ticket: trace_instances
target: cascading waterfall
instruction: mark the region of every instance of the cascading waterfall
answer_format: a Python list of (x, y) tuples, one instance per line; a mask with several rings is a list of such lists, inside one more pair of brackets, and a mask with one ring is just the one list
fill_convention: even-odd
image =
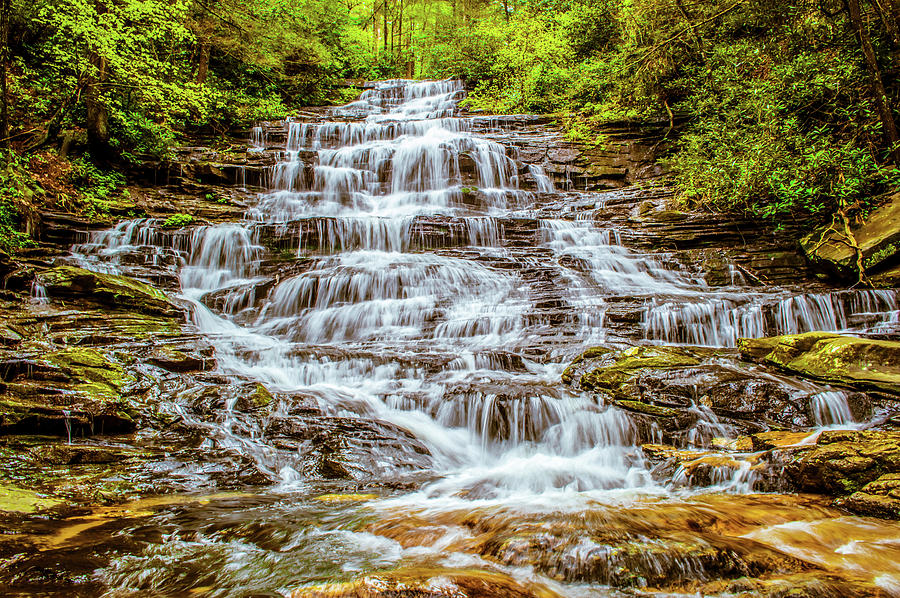
[[(429, 453), (430, 478), (414, 492), (377, 503), (373, 510), (389, 514), (392, 509), (469, 509), (473, 505), (522, 511), (572, 509), (638, 496), (672, 496), (695, 483), (684, 466), (665, 484), (657, 481), (638, 443), (657, 440), (658, 431), (640, 431), (637, 419), (605, 397), (559, 386), (563, 367), (589, 344), (610, 340), (609, 313), (624, 303), (635, 304), (632, 324), (644, 341), (733, 347), (739, 337), (817, 330), (847, 330), (877, 327), (900, 313), (900, 298), (892, 290), (802, 294), (781, 289), (764, 292), (746, 287), (739, 273), (729, 288), (713, 289), (699, 276), (662, 254), (650, 256), (628, 248), (617, 231), (588, 219), (535, 221), (527, 209), (556, 189), (541, 166), (518, 163), (502, 144), (475, 136), (473, 119), (457, 116), (464, 88), (458, 81), (419, 82), (397, 80), (380, 83), (321, 122), (286, 122), (287, 138), (269, 175), (269, 188), (247, 212), (245, 221), (162, 233), (158, 221), (130, 221), (75, 248), (75, 259), (85, 267), (123, 272), (123, 256), (145, 246), (177, 258), (181, 296), (192, 305), (193, 324), (213, 343), (221, 375), (261, 382), (270, 390), (315, 402), (325, 417), (372, 422), (406, 431)], [(228, 406), (216, 422), (197, 417), (176, 400), (169, 409), (207, 434), (209, 445), (249, 456), (281, 491), (305, 487), (303, 449), (282, 449), (266, 429)], [(704, 449), (734, 432), (698, 400), (687, 409), (694, 422), (683, 434), (683, 445)], [(752, 492), (756, 474), (749, 460), (712, 467), (709, 481), (719, 492)], [(810, 397), (810, 409), (818, 427), (853, 423), (845, 395), (824, 391)], [(296, 267), (265, 273), (265, 236), (271, 232), (294, 241), (286, 250)], [(390, 448), (371, 443), (371, 474), (393, 480), (405, 472), (392, 465)], [(522, 252), (507, 236), (517, 221), (531, 219), (537, 253)], [(387, 549), (371, 533), (340, 530), (367, 555)], [(280, 398), (269, 419), (291, 422), (291, 400)], [(270, 152), (269, 139), (261, 128), (252, 130), (252, 145)], [(110, 578), (131, 580), (126, 562), (107, 574)], [(327, 530), (328, 541), (305, 531), (301, 542), (330, 544), (333, 530)], [(434, 228), (453, 243), (431, 243), (427, 231)], [(221, 542), (200, 537), (197, 544)]]
[[(554, 189), (540, 165), (518, 165), (500, 144), (471, 135), (472, 120), (454, 116), (463, 89), (458, 82), (386, 82), (364, 93), (358, 102), (333, 110), (334, 122), (287, 122), (287, 144), (271, 174), (271, 187), (248, 212), (246, 223), (195, 227), (191, 230), (163, 233), (153, 220), (127, 221), (75, 248), (80, 264), (101, 269), (121, 268), (119, 257), (141, 246), (175, 251), (183, 262), (179, 277), (184, 297), (195, 304), (194, 323), (215, 341), (221, 369), (227, 373), (264, 382), (276, 391), (316, 393), (323, 411), (383, 419), (414, 432), (438, 458), (435, 467), (446, 475), (439, 488), (471, 484), (473, 467), (487, 477), (478, 482), (481, 495), (512, 492), (515, 476), (504, 468), (531, 464), (528, 491), (539, 492), (576, 486), (587, 488), (602, 478), (601, 488), (648, 483), (634, 450), (628, 415), (597, 400), (554, 388), (559, 366), (526, 361), (512, 374), (474, 357), (485, 351), (517, 351), (533, 342), (534, 307), (527, 283), (517, 273), (483, 265), (478, 259), (507, 259), (500, 219), (511, 212), (505, 198), (516, 204), (534, 201), (531, 192), (519, 188), (519, 171), (527, 171), (543, 193)], [(591, 219), (540, 221), (540, 242), (553, 254), (577, 335), (575, 346), (559, 355), (570, 357), (586, 343), (606, 339), (605, 313), (615, 297), (644, 301), (643, 335), (655, 341), (732, 346), (738, 337), (813, 330), (847, 329), (852, 323), (876, 321), (899, 306), (895, 292), (875, 291), (777, 297), (742, 292), (737, 288), (713, 292), (701, 278), (663, 260), (627, 249), (615, 229), (598, 227)], [(259, 293), (258, 265), (264, 252), (259, 231), (268, 226), (297, 231), (297, 255), (311, 260), (302, 273), (288, 276)], [(476, 258), (420, 251), (427, 243), (417, 238), (416, 225), (421, 217), (450, 217), (460, 227), (459, 243), (475, 250)], [(453, 357), (439, 372), (390, 366), (370, 358), (373, 350), (388, 358), (421, 348)], [(698, 423), (686, 440), (702, 446), (713, 436), (727, 434), (709, 410), (697, 405)], [(843, 423), (846, 418), (829, 407), (813, 406), (822, 423)], [(341, 356), (324, 358), (298, 347), (341, 346)], [(202, 303), (203, 296), (224, 292), (219, 314)], [(459, 201), (466, 185), (480, 190), (476, 203)], [(265, 438), (232, 440), (231, 446), (265, 445)], [(584, 471), (588, 481), (560, 475), (560, 468)], [(264, 131), (253, 129), (251, 142), (266, 143)], [(466, 475), (452, 473), (466, 463)]]

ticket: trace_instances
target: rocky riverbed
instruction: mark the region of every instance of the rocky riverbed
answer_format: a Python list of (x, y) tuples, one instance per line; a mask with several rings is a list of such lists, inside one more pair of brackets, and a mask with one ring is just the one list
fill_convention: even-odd
[(39, 247), (0, 258), (0, 452), (1, 584), (7, 595), (314, 596), (900, 596), (900, 430), (898, 426), (900, 297), (895, 289), (860, 290), (831, 283), (803, 256), (796, 231), (680, 210), (655, 158), (665, 127), (612, 123), (605, 148), (565, 142), (551, 122), (538, 117), (465, 115), (456, 106), (464, 91), (457, 82), (381, 83), (353, 104), (258, 127), (226, 146), (181, 148), (172, 161), (135, 168), (130, 202), (102, 222), (44, 213)]

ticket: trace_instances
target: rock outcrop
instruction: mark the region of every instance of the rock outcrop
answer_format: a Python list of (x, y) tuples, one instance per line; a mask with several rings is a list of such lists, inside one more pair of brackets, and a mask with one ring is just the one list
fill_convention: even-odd
[[(758, 372), (724, 363), (722, 358), (730, 353), (726, 350), (691, 347), (654, 346), (637, 346), (621, 351), (600, 347), (590, 349), (575, 360), (562, 374), (563, 382), (608, 396), (612, 404), (627, 411), (638, 424), (642, 442), (662, 442), (682, 445), (688, 441), (710, 441), (715, 435), (724, 433), (727, 427), (748, 434), (769, 429), (802, 429), (812, 425), (810, 406), (811, 390)], [(654, 440), (654, 433), (663, 436)]]
[(863, 273), (873, 273), (880, 282), (894, 286), (900, 279), (900, 274), (896, 269), (900, 247), (900, 194), (895, 194), (887, 198), (886, 203), (873, 211), (862, 223), (851, 228), (851, 236), (847, 235), (843, 223), (839, 220), (835, 223), (818, 228), (801, 240), (801, 246), (809, 260), (825, 272), (845, 280), (856, 280), (860, 274), (858, 261), (862, 266)]
[(76, 299), (89, 303), (98, 304), (113, 308), (131, 310), (150, 315), (165, 316), (181, 315), (182, 311), (172, 303), (164, 293), (143, 282), (122, 276), (100, 273), (71, 266), (62, 265), (54, 267), (41, 273), (39, 279), (49, 295), (67, 299)]
[(801, 376), (833, 384), (868, 390), (881, 390), (895, 395), (900, 394), (900, 342), (871, 339), (821, 332), (757, 339), (741, 339), (738, 344), (741, 355)]

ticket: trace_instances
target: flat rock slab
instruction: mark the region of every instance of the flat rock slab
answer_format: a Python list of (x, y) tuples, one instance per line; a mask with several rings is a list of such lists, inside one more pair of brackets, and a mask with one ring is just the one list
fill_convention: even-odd
[(813, 332), (802, 334), (756, 339), (739, 339), (738, 346), (742, 357), (758, 361), (801, 376), (842, 386), (867, 390), (879, 390), (900, 396), (900, 342), (894, 341), (870, 339), (830, 333)]

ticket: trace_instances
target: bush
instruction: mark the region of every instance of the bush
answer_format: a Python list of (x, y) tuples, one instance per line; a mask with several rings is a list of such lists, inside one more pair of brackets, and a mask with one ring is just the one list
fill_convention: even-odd
[(179, 228), (193, 224), (195, 220), (194, 216), (182, 213), (178, 213), (170, 216), (163, 222), (163, 228)]

